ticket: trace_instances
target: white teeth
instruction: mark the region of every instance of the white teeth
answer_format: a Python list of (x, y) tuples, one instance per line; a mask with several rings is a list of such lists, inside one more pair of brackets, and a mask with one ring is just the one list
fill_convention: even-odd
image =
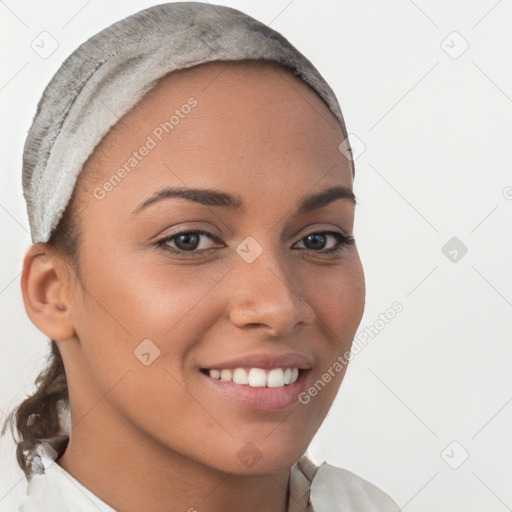
[(254, 387), (266, 387), (266, 375), (265, 370), (257, 368), (251, 368), (249, 372), (248, 378), (248, 382), (249, 386)]
[(272, 369), (268, 372), (267, 381), (267, 387), (280, 387), (284, 386), (284, 373), (282, 369), (278, 368), (276, 369)]
[(245, 385), (249, 384), (249, 380), (247, 372), (242, 368), (238, 368), (234, 370), (233, 375), (232, 381), (237, 384), (240, 384)]
[(220, 375), (221, 380), (226, 381), (232, 381), (232, 371), (229, 369), (222, 369)]
[(233, 370), (229, 369), (213, 369), (209, 370), (209, 374), (212, 378), (241, 385), (248, 385), (252, 387), (282, 387), (286, 385), (292, 384), (298, 379), (299, 369), (295, 368), (275, 368), (268, 370), (257, 368), (251, 368), (248, 373), (244, 368), (237, 368)]
[(221, 377), (221, 372), (219, 370), (213, 369), (209, 371), (211, 377), (215, 379), (220, 379)]

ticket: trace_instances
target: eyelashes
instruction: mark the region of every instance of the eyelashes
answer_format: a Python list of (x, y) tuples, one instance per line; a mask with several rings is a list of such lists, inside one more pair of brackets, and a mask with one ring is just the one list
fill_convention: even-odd
[(329, 230), (325, 231), (319, 231), (311, 232), (298, 241), (302, 243), (305, 239), (309, 239), (312, 237), (316, 237), (317, 240), (319, 236), (327, 239), (329, 236), (334, 238), (335, 243), (334, 247), (328, 249), (322, 248), (318, 250), (307, 248), (301, 250), (303, 250), (325, 254), (336, 254), (341, 252), (345, 250), (346, 246), (355, 244), (355, 239), (352, 237), (343, 233), (336, 231)]
[[(223, 244), (221, 240), (210, 232), (199, 229), (187, 230), (182, 230), (171, 234), (157, 241), (155, 245), (167, 252), (184, 258), (210, 254), (219, 249), (217, 248), (196, 249), (201, 245), (201, 237), (205, 237), (218, 243)], [(355, 239), (351, 236), (337, 231), (329, 230), (314, 231), (306, 235), (296, 243), (304, 243), (305, 239), (308, 243), (313, 242), (313, 244), (320, 242), (320, 245), (328, 245), (329, 237), (334, 240), (334, 246), (326, 249), (324, 247), (317, 249), (308, 247), (299, 249), (310, 253), (328, 255), (338, 255), (344, 251), (348, 246), (355, 244)], [(168, 244), (171, 243), (175, 244), (174, 247)], [(179, 245), (185, 246), (185, 248), (180, 248)], [(192, 248), (186, 246), (191, 244)]]

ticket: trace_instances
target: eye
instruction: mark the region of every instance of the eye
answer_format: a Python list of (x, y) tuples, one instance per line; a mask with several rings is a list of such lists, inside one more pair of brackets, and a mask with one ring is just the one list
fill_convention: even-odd
[[(326, 254), (338, 253), (344, 250), (346, 246), (355, 244), (355, 240), (353, 237), (337, 231), (321, 231), (308, 234), (299, 241), (306, 245), (306, 250)], [(326, 249), (325, 247), (327, 238), (331, 237), (333, 243)]]
[[(169, 235), (157, 241), (155, 245), (162, 247), (168, 252), (186, 257), (204, 253), (210, 253), (216, 249), (202, 246), (201, 238), (207, 238), (216, 242), (222, 243), (218, 237), (204, 230), (184, 230)], [(305, 250), (322, 254), (327, 254), (338, 253), (344, 250), (346, 246), (355, 244), (355, 240), (353, 237), (337, 231), (321, 231), (311, 233), (302, 238), (299, 242), (305, 244)], [(330, 247), (328, 242), (330, 237), (331, 242)], [(170, 243), (174, 244), (174, 246), (168, 244)]]
[[(167, 236), (155, 242), (157, 246), (163, 246), (164, 249), (171, 253), (182, 254), (187, 252), (190, 253), (200, 253), (209, 252), (214, 249), (202, 247), (201, 238), (205, 237), (218, 242), (221, 242), (217, 237), (206, 231), (202, 230), (191, 230), (187, 231), (182, 231)], [(175, 247), (169, 246), (169, 242), (173, 243)]]

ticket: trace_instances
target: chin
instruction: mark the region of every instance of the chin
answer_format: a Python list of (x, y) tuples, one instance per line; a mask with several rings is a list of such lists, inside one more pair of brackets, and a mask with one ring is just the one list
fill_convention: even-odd
[(215, 462), (215, 467), (224, 472), (239, 475), (261, 475), (278, 473), (290, 469), (305, 452), (309, 443), (305, 443), (300, 446), (283, 441), (279, 447), (271, 446), (259, 447), (249, 441), (229, 453), (225, 452)]

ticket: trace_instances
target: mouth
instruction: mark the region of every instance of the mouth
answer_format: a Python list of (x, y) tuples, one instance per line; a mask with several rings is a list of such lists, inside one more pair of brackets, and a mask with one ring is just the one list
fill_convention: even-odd
[(299, 403), (298, 397), (307, 387), (307, 379), (310, 369), (300, 369), (296, 367), (264, 368), (250, 367), (233, 368), (203, 368), (199, 371), (204, 375), (206, 385), (215, 393), (215, 397), (221, 396), (229, 401), (229, 407), (238, 406), (258, 412), (269, 412), (283, 410)]
[(253, 387), (261, 387), (276, 388), (290, 385), (297, 381), (300, 371), (298, 367), (264, 369), (260, 368), (245, 368), (241, 367), (233, 369), (201, 369), (201, 371), (213, 379), (228, 382), (233, 382), (234, 384)]

